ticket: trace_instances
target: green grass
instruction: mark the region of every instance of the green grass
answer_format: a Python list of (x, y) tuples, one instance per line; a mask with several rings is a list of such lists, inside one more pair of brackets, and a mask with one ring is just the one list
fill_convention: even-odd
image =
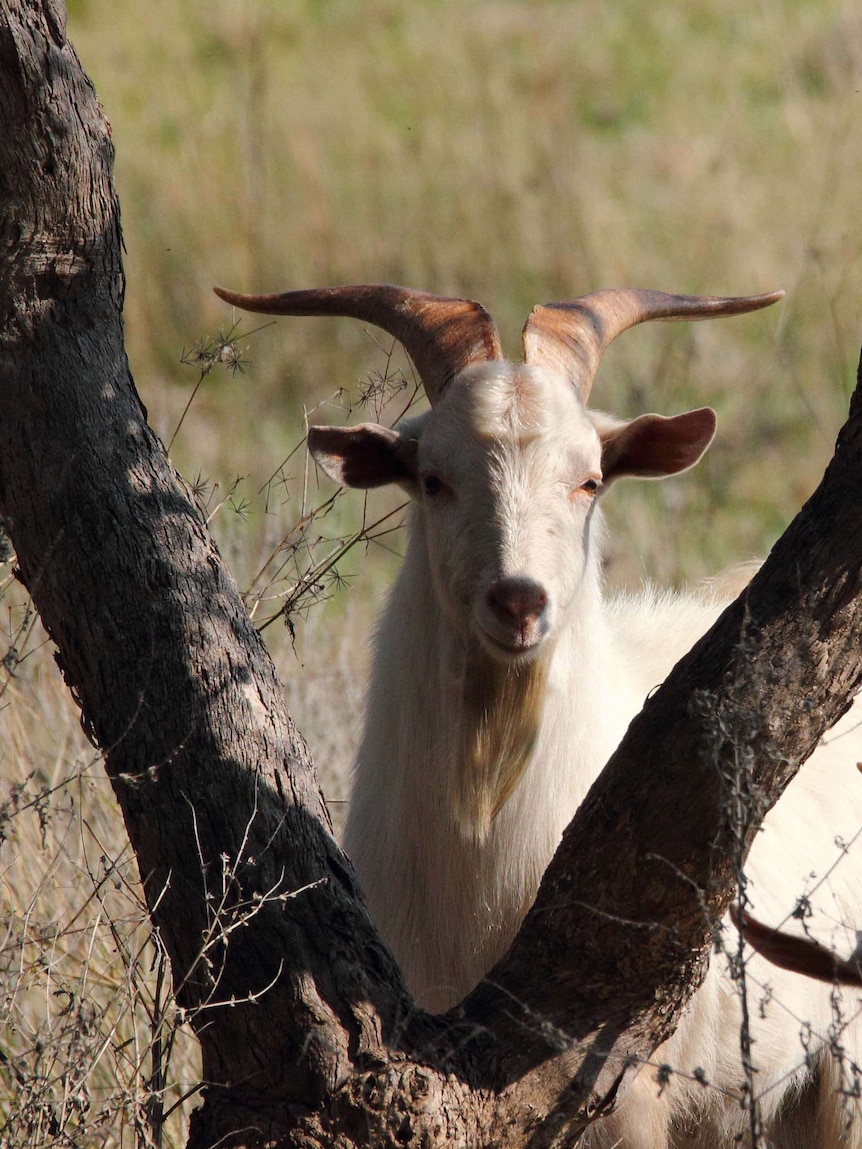
[[(862, 335), (857, 173), (862, 169), (862, 14), (850, 0), (654, 0), (581, 0), (369, 0), (173, 0), (126, 7), (102, 0), (72, 0), (68, 31), (111, 119), (127, 249), (127, 341), (132, 370), (156, 431), (170, 441), (200, 375), (179, 363), (184, 352), (228, 332), (236, 317), (210, 293), (214, 284), (255, 292), (356, 281), (390, 281), (478, 298), (495, 314), (510, 354), (532, 305), (614, 285), (725, 295), (786, 288), (787, 300), (770, 311), (716, 324), (654, 325), (629, 332), (610, 349), (595, 386), (595, 405), (629, 416), (710, 403), (719, 410), (719, 438), (696, 472), (662, 484), (624, 483), (609, 496), (609, 578), (614, 583), (679, 582), (764, 553), (819, 479), (847, 405)], [(20, 1067), (30, 1091), (0, 1062), (0, 1119), (35, 1098), (33, 1145), (52, 1143), (49, 1116), (98, 1136), (101, 1109), (114, 1114), (109, 1143), (143, 1145), (156, 969), (121, 823), (99, 765), (79, 732), (75, 713), (43, 647), (4, 670), (0, 715), (2, 829), (0, 903), (8, 922), (0, 1054)], [(297, 534), (293, 525), (327, 496), (297, 450), (305, 417), (336, 422), (369, 417), (356, 406), (362, 379), (387, 367), (391, 341), (350, 321), (284, 319), (253, 334), (254, 317), (241, 317), (239, 345), (248, 373), (208, 372), (172, 446), (172, 456), (199, 493), (241, 586), (268, 589), (255, 617), (267, 617), (335, 543), (393, 504), (350, 493)], [(361, 708), (364, 636), (401, 544), (388, 534), (375, 546), (356, 545), (337, 567), (353, 588), (294, 621), (295, 638), (278, 622), (266, 630), (295, 714), (321, 765), (328, 794), (340, 802)], [(193, 1043), (180, 1035), (171, 1070), (170, 1104), (197, 1073)], [(76, 1110), (69, 1064), (86, 1064), (90, 1107)], [(10, 647), (23, 605), (7, 587), (4, 605)], [(103, 905), (102, 855), (121, 877)], [(164, 1143), (181, 1144), (184, 1119), (178, 1109)], [(96, 1014), (61, 1012), (65, 1001), (90, 1004)], [(347, 718), (333, 724), (332, 695)], [(169, 1000), (155, 1011), (172, 1024)]]
[[(658, 3), (436, 2), (318, 3), (152, 3), (143, 23), (100, 0), (73, 3), (69, 28), (113, 123), (128, 256), (127, 324), (130, 359), (157, 429), (169, 435), (191, 381), (176, 364), (182, 349), (232, 323), (229, 310), (209, 293), (213, 283), (260, 291), (347, 281), (391, 281), (478, 298), (493, 310), (512, 353), (531, 305), (605, 286), (628, 284), (702, 293), (747, 293), (783, 286), (789, 297), (769, 313), (707, 327), (642, 329), (624, 336), (599, 375), (594, 402), (625, 414), (710, 401), (720, 411), (720, 437), (708, 464), (686, 479), (673, 505), (691, 511), (667, 561), (665, 496), (631, 489), (616, 496), (613, 570), (629, 582), (643, 569), (676, 581), (764, 551), (818, 477), (846, 404), (860, 339), (860, 245), (854, 176), (862, 161), (862, 139), (853, 129), (861, 99), (862, 18), (850, 2)], [(225, 483), (239, 473), (260, 484), (298, 430), (303, 412), (341, 386), (351, 388), (383, 359), (376, 340), (350, 321), (283, 320), (250, 340), (254, 372), (237, 383), (211, 381), (174, 453), (184, 469)]]

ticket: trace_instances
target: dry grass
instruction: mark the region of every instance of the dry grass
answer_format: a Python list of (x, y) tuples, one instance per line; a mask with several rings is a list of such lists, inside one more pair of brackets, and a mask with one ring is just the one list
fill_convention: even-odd
[[(378, 0), (358, 6), (345, 0), (191, 0), (123, 9), (104, 0), (71, 0), (69, 31), (112, 121), (128, 258), (127, 329), (130, 360), (154, 427), (169, 441), (201, 373), (178, 365), (183, 352), (228, 331), (234, 318), (210, 293), (212, 284), (263, 291), (341, 281), (386, 280), (479, 298), (495, 313), (510, 351), (531, 305), (618, 283), (711, 294), (788, 289), (781, 308), (727, 323), (638, 329), (611, 348), (596, 387), (596, 403), (625, 415), (712, 403), (720, 413), (720, 439), (696, 473), (661, 484), (627, 484), (611, 496), (610, 578), (618, 583), (696, 577), (764, 552), (818, 479), (846, 407), (862, 330), (857, 189), (862, 16), (852, 0), (711, 0), (564, 4), (556, 0)], [(5, 930), (0, 956), (0, 1144), (181, 1145), (186, 1104), (159, 1130), (158, 1115), (199, 1079), (194, 1044), (175, 1018), (116, 805), (37, 630), (15, 643), (25, 604), (6, 589), (7, 649), (18, 646), (0, 676), (0, 902)], [(251, 373), (207, 372), (171, 449), (196, 489), (259, 622), (279, 612), (300, 585), (328, 598), (346, 578), (359, 587), (314, 612), (296, 611), (266, 629), (295, 717), (313, 747), (329, 795), (341, 801), (361, 704), (364, 638), (399, 542), (387, 533), (368, 547), (360, 529), (388, 512), (392, 503), (338, 498), (323, 519), (306, 513), (326, 498), (297, 448), (307, 407), (322, 421), (347, 421), (368, 371), (410, 370), (377, 335), (348, 322), (286, 320), (238, 340)], [(320, 570), (326, 556), (355, 534), (361, 537), (335, 569)], [(171, 1047), (166, 1093), (152, 1076)]]
[(7, 582), (0, 585), (0, 601), (7, 630), (0, 684), (0, 768), (4, 780), (0, 815), (0, 1144), (11, 1147), (182, 1145), (186, 1120), (182, 1106), (173, 1109), (180, 1096), (200, 1082), (198, 1049), (189, 1031), (180, 1026), (172, 1000), (166, 959), (150, 926), (131, 850), (98, 754), (82, 735), (76, 709), (53, 664), (51, 648), (38, 626), (27, 623), (28, 609), (22, 593)]
[[(98, 753), (85, 739), (76, 709), (53, 664), (52, 647), (33, 618), (22, 592), (7, 579), (0, 589), (6, 636), (0, 647), (5, 657), (0, 674), (0, 989), (0, 1143), (5, 1149), (59, 1146), (178, 1147), (184, 1145), (189, 1113), (200, 1086), (199, 1049), (172, 998), (168, 961), (149, 922), (133, 854)], [(325, 767), (321, 775), (337, 828), (343, 819), (346, 776), (363, 693), (349, 636), (322, 634), (313, 618), (293, 647), (285, 638), (276, 648), (292, 710)], [(304, 672), (300, 659), (303, 644), (327, 650), (329, 673)], [(333, 698), (338, 697), (339, 722), (332, 723)]]

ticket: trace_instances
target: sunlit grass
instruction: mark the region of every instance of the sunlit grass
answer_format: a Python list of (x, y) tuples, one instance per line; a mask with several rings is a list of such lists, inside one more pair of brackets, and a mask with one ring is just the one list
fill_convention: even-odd
[[(99, 0), (73, 3), (69, 27), (112, 120), (128, 253), (127, 329), (131, 362), (157, 429), (169, 436), (188, 394), (177, 361), (182, 349), (234, 321), (210, 286), (265, 290), (348, 281), (391, 281), (480, 298), (498, 318), (507, 350), (517, 353), (519, 330), (532, 304), (614, 284), (708, 293), (745, 293), (784, 287), (789, 297), (772, 312), (703, 328), (666, 327), (626, 334), (599, 375), (594, 402), (625, 414), (711, 401), (722, 423), (712, 461), (683, 482), (693, 510), (668, 562), (662, 495), (620, 493), (615, 517), (619, 577), (638, 579), (641, 567), (675, 580), (764, 550), (818, 476), (843, 413), (859, 342), (860, 250), (855, 174), (862, 160), (859, 118), (862, 20), (854, 4), (838, 2), (678, 3), (424, 2), (222, 2), (148, 5), (146, 25)], [(301, 426), (302, 413), (341, 386), (352, 389), (384, 354), (368, 333), (349, 321), (284, 320), (254, 338), (252, 374), (237, 382), (213, 380), (173, 453), (185, 470), (225, 484), (238, 473), (260, 482)]]

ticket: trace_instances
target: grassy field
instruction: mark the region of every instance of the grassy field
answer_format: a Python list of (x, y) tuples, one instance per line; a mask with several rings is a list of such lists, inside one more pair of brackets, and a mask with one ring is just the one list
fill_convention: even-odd
[[(623, 581), (696, 577), (727, 561), (762, 553), (816, 481), (843, 413), (857, 355), (860, 253), (854, 180), (862, 145), (857, 131), (862, 18), (852, 3), (592, 3), (270, 3), (153, 4), (125, 35), (108, 5), (94, 0), (72, 6), (71, 30), (113, 123), (127, 246), (129, 353), (156, 428), (168, 438), (187, 397), (191, 374), (177, 365), (182, 351), (230, 326), (234, 317), (209, 291), (214, 283), (258, 291), (345, 281), (384, 280), (477, 297), (493, 311), (512, 351), (530, 306), (600, 287), (626, 284), (702, 293), (745, 293), (784, 287), (789, 296), (774, 312), (713, 326), (641, 328), (613, 347), (598, 382), (594, 402), (623, 414), (711, 401), (722, 419), (719, 442), (697, 475), (665, 487), (631, 487), (610, 508), (615, 524), (612, 574)], [(243, 342), (254, 371), (235, 383), (212, 377), (173, 451), (182, 469), (224, 482), (241, 473), (252, 492), (275, 470), (300, 425), (303, 411), (382, 366), (380, 339), (349, 322), (285, 320)], [(253, 552), (246, 530), (239, 553)]]
[[(204, 502), (221, 545), (262, 622), (307, 587), (291, 618), (293, 633), (278, 619), (266, 631), (300, 727), (309, 739), (333, 802), (340, 803), (363, 696), (361, 642), (400, 545), (390, 532), (368, 545), (361, 528), (390, 511), (392, 499), (339, 498), (324, 518), (305, 516), (332, 493), (307, 471), (301, 444), (304, 422), (357, 419), (368, 378), (406, 381), (381, 416), (391, 419), (409, 393), (410, 367), (384, 337), (349, 321), (285, 320), (258, 330), (211, 295), (213, 284), (257, 292), (340, 282), (388, 281), (477, 298), (493, 312), (512, 354), (532, 304), (624, 284), (714, 295), (786, 289), (786, 301), (767, 312), (711, 325), (655, 325), (625, 334), (607, 355), (593, 394), (596, 405), (626, 416), (710, 403), (719, 411), (719, 439), (695, 473), (661, 484), (624, 484), (609, 497), (609, 581), (634, 586), (645, 577), (676, 583), (764, 553), (818, 480), (847, 407), (862, 335), (862, 256), (856, 175), (862, 168), (862, 9), (847, 0), (699, 0), (698, 4), (540, 0), (368, 0), (191, 0), (125, 8), (99, 0), (72, 0), (68, 30), (111, 120), (127, 249), (127, 345), (133, 372), (154, 426)], [(197, 1081), (194, 1045), (174, 1016), (142, 910), (128, 845), (97, 755), (84, 740), (40, 632), (6, 576), (0, 678), (0, 903), (7, 933), (0, 954), (0, 1142), (10, 1144), (180, 1145), (188, 1101), (159, 1125), (155, 1072), (171, 1050), (165, 1110)], [(242, 372), (212, 365), (235, 321)], [(359, 535), (332, 577), (326, 557)], [(334, 694), (344, 721), (331, 721)]]

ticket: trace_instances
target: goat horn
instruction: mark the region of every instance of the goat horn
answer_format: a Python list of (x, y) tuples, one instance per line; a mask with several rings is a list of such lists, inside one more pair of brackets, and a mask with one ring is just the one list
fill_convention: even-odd
[(448, 298), (393, 285), (354, 285), (295, 291), (279, 294), (252, 296), (215, 288), (215, 293), (226, 302), (249, 311), (286, 315), (346, 316), (365, 321), (382, 328), (401, 342), (414, 362), (431, 404), (438, 400), (451, 379), (471, 363), (502, 359), (502, 351), (496, 327), (489, 313), (477, 303), (469, 300)]
[(649, 290), (624, 289), (620, 290), (602, 290), (565, 302), (553, 303), (533, 308), (522, 334), (525, 362), (550, 367), (570, 378), (586, 403), (601, 357), (612, 340), (628, 328), (647, 320), (697, 320), (736, 315), (769, 306), (783, 297), (784, 291), (745, 297), (704, 297), (668, 294)]

